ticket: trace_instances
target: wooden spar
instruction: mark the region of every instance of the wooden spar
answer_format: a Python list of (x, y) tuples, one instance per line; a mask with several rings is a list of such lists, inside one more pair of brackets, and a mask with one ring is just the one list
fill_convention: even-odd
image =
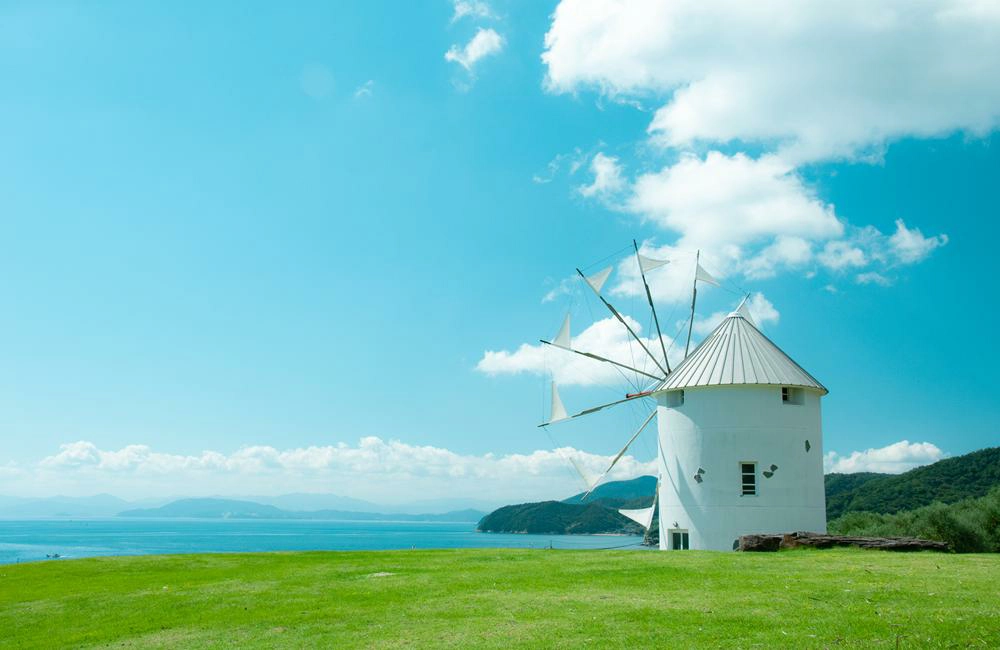
[(552, 422), (547, 422), (537, 425), (538, 428), (546, 427), (552, 424), (563, 422), (600, 411), (606, 408), (644, 397), (648, 397), (651, 393), (649, 390), (648, 392), (636, 394), (632, 397), (630, 397), (587, 409), (565, 418)]
[(641, 261), (639, 257), (639, 251), (636, 240), (632, 239), (640, 272), (650, 308), (651, 308), (658, 337), (666, 366), (667, 374), (671, 372), (670, 366), (661, 331), (660, 326), (648, 283), (644, 274)]
[(608, 467), (581, 498), (581, 501), (585, 500), (589, 495), (612, 469), (626, 452), (631, 445), (647, 426), (656, 414), (658, 410), (654, 409), (645, 420), (638, 429), (614, 458)]
[[(619, 313), (600, 293), (595, 291), (598, 297), (608, 309), (625, 327), (633, 338), (650, 358), (657, 367), (665, 376), (669, 374), (658, 361), (656, 357), (652, 354), (640, 338), (633, 330)], [(587, 282), (586, 277), (578, 267), (576, 272)]]
[(639, 374), (655, 380), (663, 380), (664, 377), (653, 375), (613, 360), (588, 352), (580, 351), (553, 343), (544, 339), (540, 339), (541, 343), (572, 352), (576, 354), (614, 365)]
[(688, 356), (692, 332), (695, 313), (695, 308), (697, 292), (698, 266), (700, 261), (700, 248), (696, 254), (696, 267), (695, 278), (693, 284), (693, 288), (691, 310), (687, 340), (685, 348), (685, 358)]

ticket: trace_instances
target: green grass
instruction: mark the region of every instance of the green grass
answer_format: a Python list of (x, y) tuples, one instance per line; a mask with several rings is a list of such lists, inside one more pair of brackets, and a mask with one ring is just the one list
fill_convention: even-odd
[(221, 647), (565, 647), (675, 647), (684, 648), (743, 647), (1000, 647), (1000, 555), (900, 554), (858, 550), (798, 551), (764, 554), (467, 549), (434, 551), (328, 552), (102, 558), (0, 566), (0, 647)]

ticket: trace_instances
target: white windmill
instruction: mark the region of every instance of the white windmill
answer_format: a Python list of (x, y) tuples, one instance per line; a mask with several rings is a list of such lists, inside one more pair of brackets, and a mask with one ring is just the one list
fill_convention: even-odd
[(576, 271), (654, 364), (654, 372), (573, 347), (568, 315), (554, 340), (543, 343), (636, 373), (651, 380), (649, 387), (615, 401), (568, 414), (553, 381), (550, 417), (542, 428), (635, 400), (653, 400), (656, 405), (597, 480), (590, 482), (588, 493), (604, 479), (652, 420), (657, 417), (658, 486), (652, 507), (620, 512), (648, 529), (659, 506), (660, 549), (733, 549), (740, 535), (798, 531), (826, 532), (820, 398), (829, 391), (757, 329), (746, 306), (746, 298), (691, 352), (690, 346), (699, 282), (718, 285), (696, 257), (685, 357), (676, 367), (671, 369), (646, 273), (670, 262), (641, 255), (634, 241), (636, 259), (659, 342), (659, 357), (601, 292), (613, 267), (588, 276)]

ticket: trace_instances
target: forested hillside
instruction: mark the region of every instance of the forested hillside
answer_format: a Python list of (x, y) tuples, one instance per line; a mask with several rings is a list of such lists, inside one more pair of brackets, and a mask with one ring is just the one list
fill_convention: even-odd
[(828, 519), (834, 519), (848, 512), (871, 512), (887, 514), (918, 508), (935, 502), (950, 503), (986, 495), (992, 487), (1000, 485), (1000, 447), (985, 449), (961, 456), (942, 460), (930, 465), (919, 467), (899, 475), (877, 474), (831, 474), (826, 477)]
[(504, 506), (483, 518), (478, 525), (478, 531), (485, 532), (528, 533), (539, 534), (623, 534), (642, 535), (644, 531), (642, 527), (621, 515), (615, 510), (596, 503), (588, 504), (571, 504), (555, 501)]

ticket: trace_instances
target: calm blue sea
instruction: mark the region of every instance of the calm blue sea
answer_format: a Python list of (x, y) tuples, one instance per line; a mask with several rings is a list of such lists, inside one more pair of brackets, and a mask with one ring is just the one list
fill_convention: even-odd
[(617, 547), (640, 548), (641, 538), (626, 536), (584, 536), (489, 534), (475, 532), (473, 523), (353, 522), (329, 521), (149, 519), (111, 519), (41, 520), (0, 520), (0, 564), (42, 560), (53, 553), (66, 558), (118, 555), (309, 550), (378, 550), (383, 549), (488, 547), (535, 548), (589, 549)]

